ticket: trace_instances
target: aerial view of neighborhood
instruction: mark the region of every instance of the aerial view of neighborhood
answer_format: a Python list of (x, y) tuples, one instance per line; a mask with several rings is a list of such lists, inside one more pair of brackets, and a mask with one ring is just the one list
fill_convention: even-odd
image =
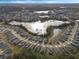
[[(0, 59), (79, 59), (79, 3), (78, 5), (79, 0), (77, 3), (74, 0), (72, 1), (76, 3), (70, 3), (71, 0), (69, 2), (63, 3), (63, 1), (65, 2), (65, 0), (60, 0), (58, 1), (62, 1), (62, 3), (54, 4), (53, 3), (52, 4), (53, 0), (49, 0), (51, 1), (49, 3), (48, 0), (39, 0), (40, 1), (34, 0), (16, 0), (1, 0), (0, 3)], [(47, 1), (44, 5), (43, 3), (46, 1)], [(42, 4), (40, 3), (38, 3), (42, 1)], [(16, 2), (18, 3), (14, 3), (14, 1)], [(26, 2), (24, 3), (23, 1), (24, 1)], [(32, 1), (32, 3), (28, 3), (31, 2)], [(16, 4), (19, 3), (21, 4)]]

